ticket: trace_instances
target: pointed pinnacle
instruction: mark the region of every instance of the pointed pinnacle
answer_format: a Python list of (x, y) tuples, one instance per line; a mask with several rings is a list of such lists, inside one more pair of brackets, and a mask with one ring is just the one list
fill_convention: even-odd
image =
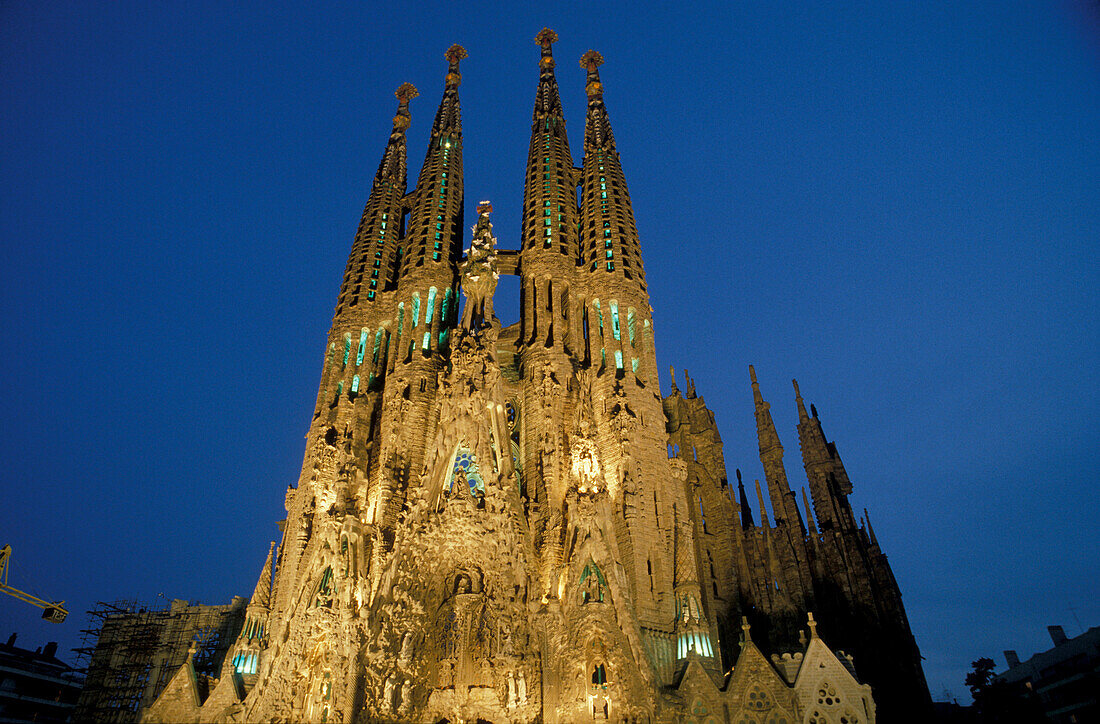
[(807, 522), (808, 527), (811, 533), (815, 535), (817, 531), (813, 515), (813, 510), (805, 486), (803, 486), (801, 490), (802, 494), (804, 507), (806, 508)]
[(758, 384), (754, 366), (750, 364), (749, 366), (749, 370), (751, 382), (754, 385)]
[(755, 479), (755, 487), (760, 510), (761, 524), (766, 528), (770, 527), (769, 517), (765, 505), (761, 485), (759, 479)]
[(870, 541), (873, 545), (878, 546), (879, 544), (872, 525), (870, 519), (869, 514), (866, 508), (864, 508), (864, 516), (866, 523), (868, 534)]
[(805, 421), (809, 419), (802, 396), (801, 396), (799, 387), (796, 379), (792, 379), (792, 381), (796, 395), (796, 401), (800, 422)]
[(751, 637), (750, 633), (751, 627), (746, 616), (741, 616), (741, 627), (744, 634), (744, 638), (745, 642), (751, 641)]
[(808, 625), (810, 632), (811, 639), (817, 638), (817, 623), (815, 620), (812, 612), (808, 612)]

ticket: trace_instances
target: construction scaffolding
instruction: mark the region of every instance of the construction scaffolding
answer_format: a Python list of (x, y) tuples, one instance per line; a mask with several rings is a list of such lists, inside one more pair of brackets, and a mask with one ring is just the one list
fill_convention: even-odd
[(236, 596), (229, 605), (211, 606), (177, 599), (159, 608), (142, 605), (132, 600), (122, 600), (109, 603), (101, 602), (88, 613), (90, 626), (82, 631), (81, 647), (73, 650), (78, 654), (77, 664), (86, 674), (85, 685), (72, 720), (121, 724), (138, 721), (142, 710), (153, 702), (186, 659), (191, 643), (195, 643), (196, 651), (193, 661), (197, 676), (218, 677), (226, 655), (243, 626), (246, 599)]

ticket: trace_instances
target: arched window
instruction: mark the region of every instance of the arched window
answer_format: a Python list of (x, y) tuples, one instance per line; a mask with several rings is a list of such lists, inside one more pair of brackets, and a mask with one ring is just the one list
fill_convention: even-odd
[(599, 686), (605, 686), (607, 682), (607, 678), (605, 665), (603, 663), (599, 663), (594, 665), (591, 676), (591, 684)]
[(420, 301), (419, 292), (413, 292), (413, 309), (412, 328), (415, 329), (419, 324)]
[(344, 344), (343, 365), (345, 368), (349, 360), (351, 347), (351, 338), (350, 334), (344, 334)]
[(628, 337), (631, 345), (634, 345), (636, 336), (635, 321), (635, 308), (628, 308), (627, 315)]
[[(609, 302), (612, 321), (612, 330), (615, 341), (621, 341), (621, 330), (620, 326), (618, 305), (616, 301), (613, 300)], [(619, 366), (621, 369), (621, 364)]]
[(360, 376), (357, 374), (353, 376), (351, 391), (353, 393), (358, 393), (359, 391), (360, 380)]

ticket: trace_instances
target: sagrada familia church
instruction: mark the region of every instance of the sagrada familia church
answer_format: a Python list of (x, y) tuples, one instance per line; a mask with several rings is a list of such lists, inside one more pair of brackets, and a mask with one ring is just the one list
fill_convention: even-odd
[[(660, 392), (651, 309), (635, 221), (598, 70), (604, 59), (594, 50), (583, 54), (587, 100), (582, 164), (574, 166), (551, 51), (557, 35), (546, 28), (536, 38), (541, 51), (524, 188), (521, 250), (497, 249), (488, 201), (480, 203), (469, 240), (463, 218), (463, 142), (459, 101), (461, 46), (453, 46), (427, 153), (414, 188), (408, 190), (406, 134), (415, 87), (401, 85), (393, 126), (351, 249), (330, 329), (300, 479), (286, 490), (282, 541), (269, 552), (239, 633), (216, 678), (197, 674), (189, 656), (142, 718), (149, 722), (675, 722), (802, 724), (928, 721), (932, 717), (929, 694), (896, 581), (868, 521), (850, 507), (852, 484), (815, 411), (794, 387), (798, 440), (809, 490), (796, 494), (785, 473), (782, 442), (752, 369), (749, 373), (765, 481), (748, 494), (739, 474), (729, 479), (715, 420), (689, 377)], [(504, 329), (493, 313), (493, 295), (500, 274), (520, 276), (521, 320)]]

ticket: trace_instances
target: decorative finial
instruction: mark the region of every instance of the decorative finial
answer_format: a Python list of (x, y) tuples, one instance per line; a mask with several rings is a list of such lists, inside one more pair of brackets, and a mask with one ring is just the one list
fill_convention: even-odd
[(480, 215), (478, 216), (491, 213), (493, 209), (490, 201), (486, 200), (480, 202), (477, 206), (477, 213)]
[(817, 638), (817, 623), (815, 620), (812, 612), (808, 612), (808, 625), (810, 632), (811, 639)]
[(558, 41), (558, 34), (553, 30), (545, 27), (535, 36), (535, 42), (544, 48), (549, 48), (550, 45)]
[(187, 660), (191, 661), (197, 652), (196, 641), (192, 640), (189, 646), (187, 654)]
[(410, 125), (410, 118), (407, 106), (408, 102), (419, 95), (417, 89), (411, 83), (405, 82), (395, 91), (395, 95), (399, 101), (399, 109), (393, 120), (394, 131), (398, 133), (402, 133), (408, 129)]
[(604, 63), (604, 59), (600, 53), (594, 50), (589, 50), (581, 57), (580, 62), (581, 67), (593, 72), (596, 68)]
[(796, 394), (796, 398), (801, 398), (800, 390), (798, 384), (797, 379), (792, 379), (792, 383)]
[(445, 83), (447, 87), (458, 87), (461, 83), (461, 74), (459, 70), (459, 61), (467, 57), (467, 52), (461, 45), (455, 44), (449, 48), (445, 54), (445, 58), (450, 62), (449, 70), (445, 79)]
[(457, 63), (461, 60), (467, 58), (468, 54), (464, 47), (458, 44), (454, 44), (445, 52), (445, 58), (452, 63)]
[(588, 50), (582, 57), (579, 64), (588, 71), (588, 81), (586, 85), (586, 94), (590, 99), (602, 95), (602, 84), (599, 80), (597, 69), (604, 61), (602, 55), (594, 50)]
[(744, 642), (747, 643), (751, 641), (751, 636), (750, 631), (751, 627), (746, 616), (741, 616), (741, 628), (743, 632)]
[(749, 369), (750, 377), (752, 384), (757, 384), (757, 379), (755, 371), (753, 365), (749, 365)]
[(411, 83), (405, 82), (395, 91), (395, 95), (400, 102), (405, 103), (419, 96), (419, 93), (415, 87)]

